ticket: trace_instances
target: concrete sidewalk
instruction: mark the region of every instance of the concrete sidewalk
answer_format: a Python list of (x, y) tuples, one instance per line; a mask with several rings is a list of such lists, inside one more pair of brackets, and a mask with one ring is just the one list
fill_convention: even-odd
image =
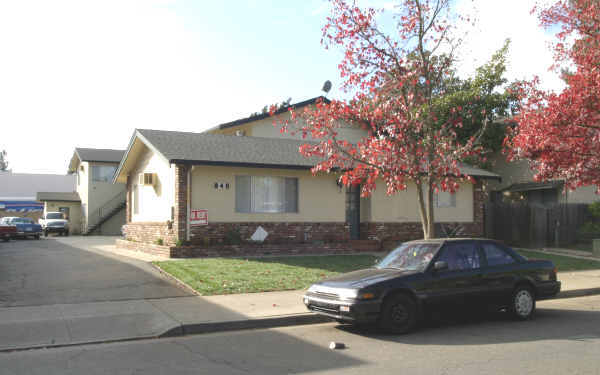
[[(230, 330), (273, 327), (314, 323), (328, 321), (328, 319), (308, 312), (301, 301), (302, 291), (275, 292), (203, 297), (199, 296), (107, 302), (0, 308), (0, 351), (6, 351), (142, 339)], [(560, 273), (559, 278), (563, 283), (563, 290), (558, 298), (567, 298), (600, 293), (600, 270), (591, 271)]]

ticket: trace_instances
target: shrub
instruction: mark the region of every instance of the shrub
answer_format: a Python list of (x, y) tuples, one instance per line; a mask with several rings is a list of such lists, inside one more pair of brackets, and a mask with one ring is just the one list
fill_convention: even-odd
[(585, 237), (600, 237), (600, 201), (598, 201), (593, 203), (588, 206), (588, 211), (593, 219), (587, 222), (581, 227), (579, 231), (579, 235)]
[(176, 242), (176, 246), (179, 247), (183, 246), (186, 243), (180, 239), (179, 238)]
[(225, 234), (224, 236), (223, 243), (227, 245), (238, 245), (242, 243), (242, 241), (241, 234), (236, 230), (228, 230)]
[(158, 245), (162, 246), (164, 243), (163, 239), (161, 238), (159, 238), (154, 242)]

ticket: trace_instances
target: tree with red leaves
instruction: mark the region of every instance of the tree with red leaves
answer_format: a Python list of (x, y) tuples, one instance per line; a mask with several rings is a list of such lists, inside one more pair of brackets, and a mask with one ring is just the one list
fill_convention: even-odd
[[(470, 159), (478, 160), (482, 149), (480, 142), (490, 119), (498, 112), (506, 109), (506, 95), (495, 92), (495, 88), (503, 84), (504, 62), (508, 43), (485, 65), (480, 68), (474, 78), (463, 80), (457, 78), (454, 67), (456, 60), (455, 56), (459, 43), (452, 32), (453, 22), (460, 17), (452, 14), (449, 0), (402, 0), (395, 9), (396, 26), (389, 35), (377, 22), (381, 11), (362, 9), (343, 0), (331, 0), (332, 13), (323, 29), (323, 44), (327, 47), (339, 47), (345, 52), (339, 67), (345, 91), (353, 95), (351, 101), (333, 100), (328, 103), (323, 101), (301, 111), (291, 110), (291, 121), (297, 123), (296, 130), (316, 141), (302, 146), (300, 152), (307, 157), (319, 157), (322, 161), (313, 166), (312, 173), (336, 171), (341, 173), (340, 181), (347, 186), (361, 186), (361, 196), (368, 196), (376, 187), (376, 183), (384, 183), (390, 195), (407, 189), (408, 184), (415, 184), (424, 238), (431, 238), (434, 234), (434, 194), (440, 190), (454, 193), (464, 180), (474, 181), (461, 170), (461, 162)], [(356, 143), (347, 142), (341, 135), (341, 129), (347, 126), (362, 127), (367, 135)], [(284, 123), (282, 130), (286, 131), (288, 123)]]
[[(562, 74), (567, 86), (562, 92), (558, 94), (539, 89), (539, 78), (521, 86), (523, 99), (521, 112), (515, 118), (517, 125), (505, 140), (510, 160), (527, 159), (531, 161), (532, 169), (536, 170), (535, 178), (539, 181), (561, 179), (572, 189), (587, 185), (596, 185), (600, 194), (600, 0), (565, 0), (556, 2), (553, 6), (538, 12), (542, 27), (560, 26), (562, 30), (557, 34), (558, 42), (554, 45), (555, 63), (552, 69), (558, 71), (564, 63), (570, 64), (571, 71), (563, 69)], [(574, 38), (574, 42), (568, 42)]]

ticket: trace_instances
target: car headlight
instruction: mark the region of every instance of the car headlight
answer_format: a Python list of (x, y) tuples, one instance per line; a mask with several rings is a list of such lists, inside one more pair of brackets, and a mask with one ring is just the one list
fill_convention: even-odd
[(338, 289), (337, 292), (340, 298), (343, 299), (356, 299), (358, 296), (358, 290), (354, 289)]

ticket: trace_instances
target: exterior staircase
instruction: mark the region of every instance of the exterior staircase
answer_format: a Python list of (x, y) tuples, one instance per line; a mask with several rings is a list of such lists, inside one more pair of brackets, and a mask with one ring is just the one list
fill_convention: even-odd
[(110, 219), (115, 215), (126, 207), (126, 191), (122, 191), (108, 201), (102, 206), (93, 212), (89, 214), (87, 224), (82, 234), (85, 235), (90, 235), (102, 225)]

